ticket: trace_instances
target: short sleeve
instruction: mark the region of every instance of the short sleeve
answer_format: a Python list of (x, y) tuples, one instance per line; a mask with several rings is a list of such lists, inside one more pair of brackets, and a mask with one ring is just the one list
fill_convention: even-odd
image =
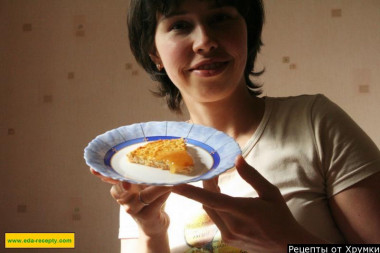
[(119, 224), (119, 239), (125, 239), (138, 238), (139, 234), (138, 229), (138, 227), (136, 223), (131, 216), (127, 213), (125, 211), (122, 207), (120, 207)]
[(321, 173), (325, 176), (326, 190), (329, 197), (334, 195), (362, 180), (380, 171), (380, 153), (378, 147), (360, 127), (351, 118), (351, 117), (338, 106), (322, 95), (318, 95), (315, 99), (312, 109), (311, 119), (316, 138), (316, 145), (319, 153), (321, 164)]

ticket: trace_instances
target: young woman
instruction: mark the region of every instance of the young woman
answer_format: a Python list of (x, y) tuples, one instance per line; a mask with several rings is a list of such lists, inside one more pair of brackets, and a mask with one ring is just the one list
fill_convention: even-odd
[(169, 187), (145, 186), (117, 182), (92, 172), (113, 185), (110, 193), (121, 206), (120, 221), (120, 235), (123, 252), (285, 252), (288, 243), (380, 243), (380, 185), (380, 153), (377, 147), (359, 127), (337, 106), (322, 95), (281, 98), (259, 97), (261, 89), (248, 78), (253, 74), (254, 61), (261, 45), (261, 33), (264, 16), (262, 2), (258, 0), (156, 0), (131, 0), (128, 20), (131, 48), (137, 60), (160, 86), (158, 94), (166, 99), (171, 110), (178, 112), (183, 101), (190, 114), (189, 122), (213, 127), (233, 137), (242, 148), (243, 154), (236, 159), (236, 167), (214, 179), (198, 184)]

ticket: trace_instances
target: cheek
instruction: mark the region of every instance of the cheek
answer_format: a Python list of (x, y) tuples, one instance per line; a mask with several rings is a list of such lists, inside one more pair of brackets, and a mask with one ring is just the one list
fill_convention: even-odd
[(186, 48), (183, 43), (166, 43), (161, 45), (161, 50), (159, 49), (160, 56), (166, 72), (172, 80), (174, 82), (176, 81), (173, 79), (178, 79), (179, 75), (183, 74), (183, 70), (185, 72), (188, 61), (188, 54)]
[[(231, 46), (233, 49), (233, 51), (237, 60), (237, 64), (239, 65), (238, 69), (243, 69), (243, 71), (244, 71), (247, 59), (248, 50), (247, 47), (248, 47), (247, 42), (247, 37), (245, 33), (244, 32), (244, 36), (241, 36), (241, 38), (233, 41)], [(239, 36), (235, 36), (235, 38), (238, 38)]]
[(246, 57), (247, 53), (247, 35), (245, 31), (243, 30), (241, 31), (240, 32), (240, 36), (232, 36), (233, 39), (230, 41), (231, 47), (236, 53), (238, 55)]
[(168, 68), (176, 65), (176, 62), (178, 62), (180, 57), (179, 47), (178, 46), (173, 44), (174, 45), (167, 45), (163, 47), (161, 55), (161, 58), (165, 67)]
[(221, 38), (221, 42), (223, 46), (228, 53), (233, 56), (239, 65), (240, 65), (243, 61), (245, 66), (245, 64), (247, 56), (247, 32), (245, 28), (245, 24), (237, 27), (236, 26), (232, 28), (224, 30), (220, 35), (222, 39)]

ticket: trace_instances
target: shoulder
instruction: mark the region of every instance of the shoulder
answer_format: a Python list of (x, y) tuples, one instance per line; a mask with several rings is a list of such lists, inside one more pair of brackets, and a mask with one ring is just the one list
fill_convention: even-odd
[(265, 97), (263, 98), (273, 103), (279, 104), (282, 105), (305, 105), (317, 103), (320, 104), (327, 104), (332, 103), (330, 99), (328, 99), (325, 95), (321, 94), (305, 94), (301, 95), (284, 97)]
[(303, 122), (304, 123), (309, 124), (310, 121), (313, 114), (313, 110), (320, 107), (319, 103), (320, 104), (327, 103), (324, 101), (329, 101), (325, 96), (320, 94), (314, 95), (304, 95), (285, 97), (265, 97), (266, 105), (266, 110), (270, 111), (270, 116), (271, 120), (277, 123), (284, 121), (287, 125), (291, 122), (295, 124)]
[(350, 118), (344, 110), (326, 96), (322, 94), (315, 94), (311, 95), (303, 95), (284, 97), (266, 97), (267, 103), (272, 109), (275, 114), (282, 115), (287, 117), (294, 116), (299, 119), (300, 116), (304, 116), (304, 118), (310, 121), (314, 124), (322, 121), (327, 119), (332, 120), (330, 119)]
[(309, 109), (316, 103), (320, 104), (319, 103), (323, 104), (331, 102), (328, 98), (321, 94), (317, 94), (313, 95), (300, 95), (296, 96), (280, 97), (265, 97), (265, 101), (266, 100), (268, 104), (273, 104), (274, 108), (277, 110), (286, 110), (299, 108), (301, 110)]

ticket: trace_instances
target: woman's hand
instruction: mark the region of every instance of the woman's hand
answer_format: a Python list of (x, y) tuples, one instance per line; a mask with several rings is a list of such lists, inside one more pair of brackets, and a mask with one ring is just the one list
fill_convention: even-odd
[(162, 208), (171, 191), (171, 187), (157, 186), (150, 186), (133, 184), (126, 182), (122, 182), (105, 177), (94, 170), (90, 169), (91, 173), (98, 177), (103, 181), (113, 185), (110, 191), (111, 195), (125, 210), (129, 214), (135, 219), (141, 231), (148, 237), (153, 237), (157, 235), (161, 236), (166, 233), (169, 223), (169, 218)]
[(195, 200), (203, 204), (206, 212), (218, 227), (221, 233), (223, 241), (232, 246), (252, 252), (286, 252), (287, 244), (292, 243), (300, 243), (304, 242), (313, 243), (323, 243), (320, 240), (314, 237), (302, 228), (294, 218), (286, 204), (278, 188), (270, 183), (253, 168), (247, 164), (243, 158), (239, 155), (235, 164), (238, 172), (242, 178), (246, 181), (255, 189), (259, 196), (256, 198), (249, 198), (233, 197), (220, 193), (216, 178), (204, 182), (204, 189), (195, 187), (190, 185), (181, 185), (173, 187), (173, 192)]

